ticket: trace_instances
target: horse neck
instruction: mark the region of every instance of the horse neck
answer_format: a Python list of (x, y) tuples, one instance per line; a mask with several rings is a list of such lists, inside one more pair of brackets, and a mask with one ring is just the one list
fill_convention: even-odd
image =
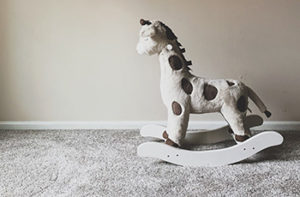
[[(175, 74), (172, 69), (169, 63), (168, 58), (170, 57), (170, 53), (172, 53), (166, 48), (164, 48), (159, 54), (159, 58), (161, 74), (162, 79), (168, 79), (170, 76)], [(182, 58), (184, 58), (184, 57), (178, 46), (173, 44), (172, 47), (173, 45), (172, 55), (176, 55)], [(182, 59), (183, 63), (183, 70), (179, 73), (177, 74), (188, 76), (186, 75), (191, 75), (187, 66), (186, 65), (185, 59)]]

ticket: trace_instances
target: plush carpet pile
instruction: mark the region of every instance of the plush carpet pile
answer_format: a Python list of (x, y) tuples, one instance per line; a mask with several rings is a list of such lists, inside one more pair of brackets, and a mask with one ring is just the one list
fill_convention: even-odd
[[(136, 149), (139, 144), (147, 140), (139, 136), (138, 130), (56, 130), (34, 131), (11, 131), (1, 130), (0, 135), (0, 196), (244, 196), (300, 196), (300, 131), (281, 132), (285, 139), (284, 144), (278, 147), (270, 148), (241, 163), (227, 166), (210, 168), (206, 167), (196, 168), (175, 166), (152, 158), (139, 158), (136, 154)], [(220, 147), (225, 145), (220, 143)], [(215, 144), (214, 148), (219, 147)]]

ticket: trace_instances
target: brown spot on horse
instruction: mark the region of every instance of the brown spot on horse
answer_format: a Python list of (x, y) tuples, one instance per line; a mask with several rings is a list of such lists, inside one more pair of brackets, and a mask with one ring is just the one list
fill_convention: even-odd
[(173, 56), (170, 56), (168, 60), (170, 65), (173, 70), (178, 70), (182, 68), (183, 66), (181, 59), (177, 56), (175, 55), (171, 55)]
[(164, 131), (162, 135), (162, 136), (164, 139), (168, 139), (168, 135), (166, 131)]
[(204, 87), (204, 91), (203, 93), (206, 100), (213, 100), (216, 96), (218, 92), (217, 88), (211, 85), (207, 84), (205, 84)]
[(174, 142), (170, 139), (168, 138), (165, 142), (166, 144), (174, 147), (179, 147), (179, 145)]
[(246, 135), (235, 135), (235, 140), (239, 142), (242, 142), (248, 139), (249, 137)]
[(191, 94), (193, 90), (193, 87), (189, 80), (185, 78), (183, 78), (181, 82), (181, 86), (182, 88), (186, 94)]
[(173, 101), (172, 106), (173, 113), (176, 115), (180, 115), (182, 112), (182, 108), (181, 108), (180, 104), (175, 101)]

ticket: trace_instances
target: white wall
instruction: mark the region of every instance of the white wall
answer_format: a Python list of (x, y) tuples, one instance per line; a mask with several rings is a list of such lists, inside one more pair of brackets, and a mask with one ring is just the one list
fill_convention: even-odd
[[(182, 1), (178, 0), (154, 1), (129, 0), (125, 1), (83, 0), (0, 0), (0, 120), (58, 120), (81, 120), (85, 121), (96, 120), (165, 120), (166, 111), (160, 100), (159, 83), (159, 69), (157, 57), (140, 56), (134, 51), (138, 36), (140, 18), (153, 19), (160, 19), (172, 28), (187, 51), (185, 56), (193, 61), (192, 69), (195, 74), (212, 78), (234, 78), (241, 79), (255, 90), (265, 102), (273, 114), (272, 120), (300, 120), (300, 76), (300, 0), (206, 0)], [(221, 119), (218, 115), (207, 115), (191, 119)]]

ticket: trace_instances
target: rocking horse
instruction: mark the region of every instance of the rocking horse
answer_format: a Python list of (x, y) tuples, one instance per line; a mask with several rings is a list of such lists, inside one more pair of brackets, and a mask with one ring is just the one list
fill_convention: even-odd
[[(283, 137), (278, 133), (274, 131), (266, 131), (251, 137), (250, 128), (254, 126), (259, 126), (264, 122), (258, 115), (246, 116), (249, 98), (255, 103), (261, 112), (270, 118), (271, 114), (262, 101), (252, 89), (241, 82), (237, 80), (227, 79), (207, 79), (195, 76), (190, 71), (190, 66), (192, 62), (186, 60), (183, 54), (186, 51), (178, 41), (176, 36), (168, 26), (159, 21), (152, 21), (141, 19), (140, 23), (142, 26), (139, 36), (139, 41), (137, 45), (137, 53), (142, 54), (151, 55), (158, 54), (159, 58), (161, 72), (160, 87), (163, 103), (167, 107), (168, 115), (167, 127), (156, 125), (146, 125), (140, 131), (142, 136), (147, 137), (154, 137), (165, 141), (165, 143), (155, 142), (148, 142), (141, 144), (138, 148), (138, 155), (145, 157), (154, 157), (172, 163), (185, 166), (217, 166), (235, 163), (245, 159), (268, 147), (279, 145), (283, 142)], [(199, 114), (213, 112), (220, 112), (229, 125), (224, 127), (210, 131), (195, 133), (186, 133), (189, 119), (190, 113)], [(237, 145), (222, 149), (203, 151), (193, 151), (179, 148), (187, 144), (215, 143), (226, 140), (232, 135)]]

